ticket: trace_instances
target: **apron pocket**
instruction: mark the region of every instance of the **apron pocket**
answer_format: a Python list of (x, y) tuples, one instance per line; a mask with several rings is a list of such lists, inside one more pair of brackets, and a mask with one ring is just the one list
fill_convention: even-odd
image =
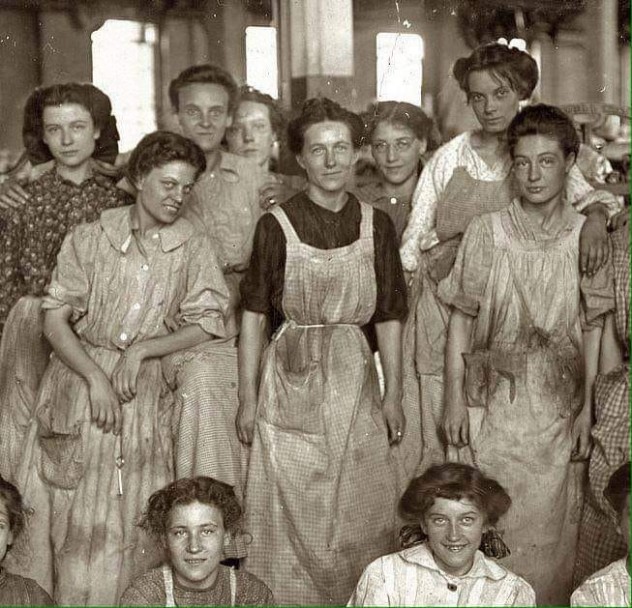
[(40, 461), (40, 472), (43, 479), (50, 484), (62, 489), (75, 489), (83, 476), (83, 443), (81, 433), (57, 433), (45, 430), (40, 425), (39, 444), (41, 448)]

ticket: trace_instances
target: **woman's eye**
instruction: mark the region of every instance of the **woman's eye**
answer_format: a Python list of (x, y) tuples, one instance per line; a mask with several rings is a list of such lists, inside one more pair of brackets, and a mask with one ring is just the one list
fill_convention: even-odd
[(324, 148), (315, 148), (313, 149), (312, 150), (312, 154), (315, 155), (322, 155), (324, 152)]
[(554, 165), (555, 163), (555, 159), (550, 157), (546, 157), (541, 160), (541, 162), (542, 166), (546, 167), (550, 167)]
[(482, 101), (483, 100), (483, 96), (479, 94), (473, 94), (470, 96), (470, 100), (475, 103), (478, 103)]
[(464, 517), (462, 520), (463, 523), (465, 524), (469, 524), (473, 523), (474, 519), (475, 518), (469, 517)]
[(346, 152), (349, 148), (349, 146), (345, 144), (337, 144), (335, 147), (336, 151), (341, 152)]
[(178, 537), (176, 538), (181, 538), (186, 536), (186, 534), (185, 530), (179, 529), (172, 531), (173, 536)]
[(194, 117), (199, 115), (200, 114), (199, 110), (198, 110), (194, 108), (190, 108), (186, 110), (186, 112), (187, 116)]
[(503, 89), (499, 89), (496, 94), (497, 96), (497, 97), (501, 98), (507, 95), (509, 91), (508, 89), (504, 88)]
[(514, 167), (518, 169), (524, 169), (527, 165), (527, 163), (525, 161), (521, 160), (516, 160), (514, 163)]
[(163, 182), (165, 189), (170, 190), (174, 188), (175, 187), (175, 183), (171, 182)]
[(204, 528), (202, 531), (202, 535), (206, 536), (210, 536), (214, 533), (214, 529), (210, 528)]
[(184, 186), (183, 188), (183, 192), (185, 195), (189, 195), (191, 193), (193, 186), (189, 186), (191, 185), (187, 186)]

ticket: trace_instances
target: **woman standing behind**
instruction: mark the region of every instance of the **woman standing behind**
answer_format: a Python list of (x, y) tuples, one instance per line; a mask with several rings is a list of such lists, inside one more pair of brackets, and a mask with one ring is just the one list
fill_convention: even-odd
[[(481, 126), (481, 130), (467, 132), (455, 138), (438, 150), (424, 169), (414, 194), (411, 216), (403, 238), (401, 253), (404, 269), (414, 274), (411, 287), (413, 297), (405, 331), (404, 360), (414, 358), (420, 381), (410, 388), (408, 381), (404, 388), (405, 410), (421, 406), (424, 440), (422, 470), (431, 464), (445, 461), (445, 443), (439, 430), (443, 414), (444, 359), (449, 310), (436, 296), (438, 282), (450, 273), (462, 234), (472, 218), (484, 213), (506, 208), (512, 200), (511, 161), (505, 138), (508, 125), (518, 112), (520, 102), (529, 98), (538, 81), (538, 66), (528, 53), (496, 43), (476, 48), (469, 57), (457, 60), (453, 70), (454, 76), (465, 93)], [(592, 190), (574, 165), (566, 177), (565, 197), (578, 211), (582, 211), (589, 217), (582, 230), (581, 249), (581, 266), (590, 273), (607, 259), (606, 213), (613, 214), (620, 206), (610, 193)]]
[(104, 209), (120, 206), (130, 201), (125, 193), (117, 189), (113, 180), (93, 170), (94, 156), (105, 150), (117, 149), (115, 123), (108, 97), (97, 88), (88, 84), (68, 83), (35, 90), (26, 102), (24, 113), (23, 136), (26, 149), (32, 157), (53, 159), (54, 165), (36, 180), (24, 187), (29, 198), (20, 208), (3, 210), (0, 214), (0, 248), (3, 264), (0, 280), (0, 331), (2, 335), (0, 346), (0, 475), (11, 480), (18, 463), (19, 453), (40, 381), (50, 354), (50, 346), (43, 336), (41, 302), (52, 273), (58, 251), (67, 232), (82, 221), (94, 221)]
[[(269, 584), (278, 602), (301, 604), (341, 604), (347, 600), (362, 570), (372, 559), (394, 549), (398, 490), (396, 461), (388, 446), (403, 437), (405, 421), (401, 409), (400, 341), (401, 321), (406, 312), (406, 295), (394, 229), (388, 217), (345, 192), (362, 139), (363, 125), (359, 117), (326, 98), (306, 101), (301, 115), (289, 124), (289, 146), (308, 175), (307, 189), (261, 218), (257, 227), (251, 265), (242, 285), (244, 312), (239, 346), (240, 372), (238, 430), (241, 440), (252, 444), (245, 502), (247, 531), (253, 535), (246, 567)], [(379, 347), (384, 363), (386, 393), (381, 401), (373, 356), (360, 327), (372, 320), (376, 325)], [(266, 318), (270, 310), (285, 321), (265, 350), (259, 378)]]
[(78, 226), (64, 240), (43, 306), (45, 313), (44, 329), (54, 351), (42, 381), (17, 481), (27, 503), (35, 509), (32, 542), (34, 553), (29, 573), (48, 589), (53, 588), (56, 603), (74, 605), (115, 604), (133, 576), (155, 560), (154, 552), (142, 543), (136, 522), (148, 497), (173, 478), (171, 423), (173, 399), (162, 373), (161, 357), (225, 333), (224, 320), (228, 299), (227, 288), (207, 236), (196, 233), (190, 222), (180, 216), (184, 198), (206, 166), (203, 150), (179, 134), (159, 132), (144, 137), (131, 155), (127, 171), (138, 192), (135, 205), (104, 212), (98, 221)]

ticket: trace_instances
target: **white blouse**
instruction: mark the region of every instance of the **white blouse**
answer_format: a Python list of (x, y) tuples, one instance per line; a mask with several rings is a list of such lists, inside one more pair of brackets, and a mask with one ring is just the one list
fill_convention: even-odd
[(616, 561), (589, 577), (571, 596), (571, 606), (631, 606), (631, 579), (626, 566), (627, 557)]

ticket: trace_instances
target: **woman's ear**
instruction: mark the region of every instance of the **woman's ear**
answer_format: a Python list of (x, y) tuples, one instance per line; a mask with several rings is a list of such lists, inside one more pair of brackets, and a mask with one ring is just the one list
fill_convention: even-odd
[(419, 140), (419, 156), (423, 155), (426, 151), (427, 150), (428, 142), (426, 138)]
[(97, 128), (95, 128), (93, 134), (93, 138), (96, 143), (101, 136), (101, 130)]
[(565, 161), (565, 172), (568, 174), (575, 163), (576, 159), (576, 154), (571, 152), (566, 158)]
[(305, 165), (302, 159), (302, 158), (301, 154), (296, 154), (295, 157), (297, 162), (301, 168), (305, 170)]

